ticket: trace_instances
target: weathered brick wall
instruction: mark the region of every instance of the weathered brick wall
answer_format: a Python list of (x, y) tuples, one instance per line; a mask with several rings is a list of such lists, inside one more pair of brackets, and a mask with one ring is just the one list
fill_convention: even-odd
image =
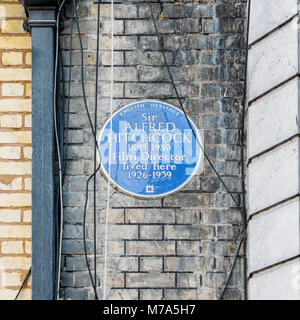
[[(14, 299), (19, 288), (31, 264), (31, 224), (31, 106), (31, 42), (30, 35), (23, 30), (22, 25), (25, 15), (23, 7), (18, 1), (11, 0), (9, 1), (0, 1), (0, 299)], [(30, 299), (30, 280), (20, 295), (20, 299)]]
[[(139, 200), (111, 191), (111, 202), (108, 251), (108, 271), (109, 299), (217, 299), (227, 275), (240, 232), (241, 215), (206, 161), (202, 174), (194, 177), (185, 189), (161, 200)], [(203, 132), (206, 152), (239, 202), (241, 189), (241, 143), (240, 139), (241, 117), (241, 100), (243, 92), (244, 32), (245, 1), (233, 0), (170, 1), (165, 0), (161, 12), (159, 3), (153, 1), (156, 18), (160, 17), (158, 23), (174, 78), (187, 111)], [(74, 34), (73, 43), (73, 73), (71, 87), (70, 141), (65, 193), (65, 217), (63, 251), (64, 255), (62, 281), (65, 299), (87, 299), (93, 296), (83, 253), (82, 226), (85, 185), (88, 176), (93, 170), (93, 141), (82, 99), (80, 71), (80, 55), (78, 38)], [(162, 100), (179, 106), (163, 62), (147, 4), (130, 1), (115, 1), (115, 108), (140, 99), (151, 98)], [(86, 89), (88, 104), (93, 117), (94, 104), (96, 29), (97, 5), (88, 0), (80, 2), (78, 9), (84, 49)], [(110, 87), (109, 77), (110, 71), (110, 2), (101, 2), (101, 43), (99, 83), (99, 129), (108, 116)], [(104, 227), (107, 182), (99, 174), (97, 187), (98, 257), (99, 295), (102, 299)], [(225, 297), (229, 299), (242, 299), (243, 293), (242, 259), (239, 259)], [(68, 65), (70, 22), (70, 10), (68, 10), (63, 33), (61, 39), (65, 64)], [(92, 254), (93, 218), (93, 199), (91, 194), (87, 219), (88, 251)]]

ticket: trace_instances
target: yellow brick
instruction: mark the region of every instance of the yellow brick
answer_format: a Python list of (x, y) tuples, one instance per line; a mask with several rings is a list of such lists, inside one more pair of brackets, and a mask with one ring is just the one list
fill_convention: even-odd
[(1, 191), (5, 191), (10, 190), (10, 191), (17, 190), (21, 190), (22, 188), (22, 179), (21, 177), (15, 178), (11, 178), (11, 176), (0, 176), (0, 189)]
[(25, 61), (26, 65), (31, 65), (32, 63), (32, 56), (31, 52), (27, 52), (29, 53), (26, 53)]
[(30, 238), (31, 236), (31, 226), (25, 225), (19, 225), (16, 224), (12, 225), (0, 225), (0, 238)]
[(22, 64), (22, 53), (20, 52), (3, 52), (2, 55), (2, 64), (7, 65), (18, 65)]
[(25, 178), (25, 190), (29, 191), (32, 190), (32, 179), (30, 178)]
[(1, 249), (3, 254), (11, 253), (18, 254), (23, 253), (23, 242), (21, 241), (3, 241), (1, 245)]
[(4, 289), (0, 289), (0, 300), (14, 300), (17, 294), (18, 290), (6, 289), (2, 288)]
[[(31, 99), (0, 99), (0, 112), (30, 112), (31, 110)], [(1, 71), (2, 72), (3, 68)]]
[(31, 210), (24, 210), (23, 217), (23, 222), (31, 222)]
[(1, 7), (0, 16), (8, 18), (9, 17), (26, 17), (24, 7), (20, 4), (1, 4)]
[(23, 148), (24, 152), (24, 158), (29, 159), (33, 158), (32, 157), (32, 147), (25, 147)]
[(17, 209), (0, 209), (0, 222), (20, 222), (21, 220), (21, 210)]
[(25, 93), (26, 91), (26, 96), (29, 96), (30, 97), (32, 93), (32, 84), (31, 83), (27, 83), (26, 85), (26, 89)]
[(20, 154), (21, 148), (19, 147), (0, 147), (0, 159), (20, 159)]
[(0, 143), (31, 143), (31, 131), (12, 131), (6, 132), (2, 131), (4, 132), (0, 132)]
[(30, 115), (26, 115), (25, 118), (25, 127), (32, 127), (32, 116)]
[(23, 28), (23, 20), (6, 20), (2, 25), (2, 33), (24, 33), (25, 31)]
[(0, 265), (3, 269), (8, 270), (28, 270), (31, 264), (31, 258), (21, 257), (0, 257)]
[[(27, 289), (23, 289), (18, 298), (18, 300), (31, 300), (31, 289), (29, 288), (25, 288)], [(28, 279), (27, 283), (29, 283), (30, 279)]]
[(21, 273), (15, 273), (17, 272), (10, 273), (6, 272), (1, 272), (0, 275), (0, 280), (1, 278), (0, 285), (2, 288), (9, 287), (16, 287), (20, 286), (22, 282), (21, 277)]
[(19, 37), (13, 36), (1, 36), (0, 39), (0, 48), (5, 49), (31, 49), (31, 38), (29, 37), (17, 36)]
[[(14, 300), (17, 294), (18, 290), (6, 289), (0, 289), (0, 300)], [(23, 289), (18, 298), (18, 300), (30, 300), (31, 298), (31, 289), (25, 288), (27, 289)]]
[(4, 115), (0, 117), (0, 124), (1, 128), (18, 128), (22, 127), (22, 116), (20, 115)]
[(31, 254), (32, 250), (31, 252), (32, 246), (32, 245), (31, 241), (26, 241), (25, 244), (25, 253), (27, 254)]
[(2, 96), (23, 96), (24, 94), (24, 85), (19, 83), (2, 83)]
[[(0, 76), (0, 80), (3, 81), (12, 81), (27, 80), (31, 80), (31, 68), (3, 68), (5, 69), (1, 69)], [(1, 39), (3, 37), (0, 37), (0, 41)], [(1, 41), (0, 43), (0, 48), (1, 46)]]
[(12, 161), (10, 162), (0, 162), (0, 175), (27, 175), (31, 174), (31, 168), (32, 166), (31, 162), (16, 162)]
[(18, 207), (31, 206), (31, 194), (27, 193), (16, 193), (12, 194), (12, 193), (7, 194), (5, 193), (0, 193), (0, 202), (2, 207)]

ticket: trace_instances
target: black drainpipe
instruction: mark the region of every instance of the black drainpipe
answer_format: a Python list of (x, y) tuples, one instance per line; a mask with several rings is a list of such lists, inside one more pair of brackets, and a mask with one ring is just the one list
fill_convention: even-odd
[(29, 19), (27, 25), (32, 37), (32, 144), (33, 148), (32, 163), (32, 300), (53, 300), (55, 293), (55, 261), (54, 188), (54, 153), (53, 104), (54, 66), (55, 34), (55, 26), (56, 12), (59, 0), (25, 0), (22, 1)]

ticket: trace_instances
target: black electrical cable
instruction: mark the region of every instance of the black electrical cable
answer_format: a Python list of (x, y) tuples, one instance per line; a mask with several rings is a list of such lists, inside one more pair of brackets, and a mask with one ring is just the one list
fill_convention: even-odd
[[(98, 83), (99, 65), (99, 61), (100, 29), (100, 1), (98, 1), (97, 8), (97, 32), (96, 59), (96, 68), (95, 95), (95, 103), (94, 122), (95, 134), (97, 137), (97, 120), (98, 98)], [(94, 281), (96, 289), (97, 291), (97, 240), (97, 236), (96, 209), (96, 183), (97, 185), (96, 177), (96, 173), (94, 176), (94, 213), (93, 217), (94, 221)], [(97, 167), (97, 143), (95, 143), (94, 146), (94, 172), (96, 171)]]
[[(205, 152), (203, 147), (199, 141), (197, 136), (191, 124), (183, 105), (176, 86), (167, 61), (163, 44), (159, 34), (156, 22), (154, 16), (152, 4), (148, 2), (155, 31), (163, 57), (164, 61), (166, 67), (171, 81), (177, 98), (179, 102), (180, 106), (193, 133), (206, 159), (213, 170), (225, 188), (227, 192), (231, 197), (235, 204), (237, 208), (241, 208), (238, 203), (224, 181), (215, 168), (208, 156)], [(238, 257), (242, 242), (243, 242), (246, 236), (245, 221), (243, 224), (243, 229), (238, 245), (234, 260), (224, 287), (221, 294), (220, 299), (222, 299), (227, 287), (230, 280)], [(243, 193), (243, 206), (242, 211), (243, 209), (242, 217), (244, 221), (246, 209), (245, 208), (245, 185), (243, 181), (242, 191)], [(246, 89), (244, 90), (243, 113), (243, 122), (244, 120), (244, 114), (246, 99)], [(249, 20), (248, 18), (247, 29), (247, 36), (248, 38), (249, 26)], [(244, 171), (242, 174), (242, 181), (244, 178)], [(250, 12), (250, 3), (247, 10)], [(244, 161), (242, 158), (242, 164), (244, 167)], [(242, 124), (242, 130), (244, 128), (244, 124)], [(161, 4), (160, 0), (156, 0), (160, 3)], [(245, 79), (246, 82), (246, 76)]]
[(21, 285), (17, 294), (15, 298), (15, 300), (17, 300), (24, 286), (27, 281), (28, 278), (31, 273), (31, 266), (27, 273)]
[[(73, 4), (75, 11), (75, 15), (77, 31), (79, 40), (81, 57), (81, 80), (83, 96), (84, 104), (88, 119), (89, 123), (97, 150), (100, 154), (96, 134), (92, 122), (90, 114), (87, 103), (85, 90), (84, 67), (83, 52), (83, 48), (80, 29), (77, 9), (76, 0), (73, 0)], [(86, 242), (86, 215), (89, 193), (89, 183), (95, 176), (99, 170), (101, 166), (101, 160), (99, 156), (99, 163), (96, 169), (89, 177), (86, 183), (86, 197), (84, 206), (83, 223), (83, 234), (84, 250), (85, 258), (90, 278), (94, 292), (96, 300), (99, 300), (97, 292), (96, 284), (94, 282), (93, 276), (91, 272), (90, 265), (88, 260)], [(99, 30), (96, 31), (99, 32)]]
[[(56, 37), (55, 60), (55, 71), (54, 69), (55, 74), (54, 93), (54, 112), (55, 134), (57, 139), (56, 144), (57, 152), (61, 154), (63, 149), (64, 142), (63, 131), (64, 133), (63, 122), (63, 115), (59, 114), (60, 122), (58, 122), (56, 110), (58, 104), (57, 103), (58, 98), (57, 91), (58, 91), (57, 86), (57, 79), (59, 59), (62, 63), (62, 56), (58, 57), (59, 46), (58, 42), (59, 30), (59, 23), (60, 15), (66, 0), (60, 1), (59, 9), (57, 14), (56, 33)], [(57, 227), (60, 222), (59, 220), (61, 212), (58, 214), (58, 205), (54, 208), (57, 213), (54, 218), (55, 220), (55, 225), (57, 226), (56, 235), (61, 232), (61, 228)], [(16, 301), (21, 292), (28, 278), (31, 273), (31, 267), (30, 267), (22, 284), (15, 298)], [(57, 191), (57, 195), (55, 203), (59, 204), (60, 200), (58, 195), (62, 192), (60, 185)], [(56, 275), (56, 279), (54, 282), (56, 287), (59, 288), (59, 277), (60, 276)], [(62, 95), (64, 98), (64, 87), (63, 72), (62, 75)], [(57, 251), (60, 244), (56, 237), (55, 241), (57, 246), (56, 251)], [(61, 157), (61, 164), (65, 163), (63, 157)], [(62, 112), (63, 108), (60, 108), (57, 113)], [(60, 259), (60, 255), (56, 260), (55, 264), (58, 265), (57, 259)], [(65, 175), (61, 171), (60, 174)], [(63, 104), (61, 102), (61, 107)], [(56, 124), (59, 123), (59, 125)]]
[[(57, 75), (57, 83), (60, 82), (62, 88), (57, 94), (57, 103), (58, 108), (57, 112), (58, 116), (57, 120), (58, 124), (58, 131), (60, 150), (61, 157), (62, 177), (62, 187), (64, 184), (66, 174), (68, 151), (68, 137), (69, 125), (70, 103), (70, 88), (72, 68), (72, 52), (73, 22), (73, 18), (71, 21), (70, 43), (69, 58), (69, 64), (68, 69), (69, 73), (68, 92), (67, 113), (66, 132), (66, 139), (64, 139), (64, 121), (65, 105), (64, 101), (66, 94), (65, 86), (64, 69), (64, 61), (61, 48), (60, 40), (59, 38), (58, 45), (59, 54), (58, 57), (58, 62), (60, 74)], [(60, 229), (61, 219), (59, 209), (59, 185), (54, 189), (56, 190), (55, 199), (55, 216), (54, 214), (56, 231), (55, 234), (55, 243), (56, 247), (55, 264), (56, 267), (55, 272), (55, 287), (58, 288), (59, 274), (58, 270), (60, 257), (59, 254), (59, 245), (60, 245), (58, 236), (60, 233)], [(57, 84), (57, 91), (61, 87)], [(72, 6), (72, 15), (74, 10)], [(58, 104), (59, 100), (61, 104)]]
[(59, 35), (60, 19), (60, 15), (65, 4), (67, 0), (63, 0), (60, 5), (57, 13), (56, 26), (56, 40), (55, 38), (56, 43), (55, 50), (54, 77), (53, 100), (53, 114), (54, 124), (55, 138), (56, 148), (58, 159), (59, 173), (58, 171), (59, 177), (59, 189), (58, 187), (60, 209), (59, 210), (59, 219), (60, 225), (59, 229), (58, 252), (57, 282), (56, 291), (56, 296), (55, 294), (56, 299), (59, 299), (60, 282), (61, 266), (61, 253), (62, 247), (63, 225), (63, 219), (64, 221), (63, 212), (63, 197), (62, 182), (63, 178), (62, 177), (63, 173), (62, 162), (62, 153), (61, 146), (62, 144), (61, 139), (61, 135), (59, 131), (57, 115), (57, 99), (58, 99), (57, 95), (58, 87), (57, 83), (59, 79), (58, 78), (59, 47)]
[(241, 121), (242, 125), (241, 132), (241, 141), (242, 145), (241, 158), (241, 166), (242, 190), (243, 226), (243, 231), (238, 245), (236, 254), (224, 287), (222, 291), (220, 296), (220, 300), (222, 300), (230, 280), (232, 276), (234, 267), (235, 265), (240, 251), (241, 245), (243, 242), (244, 258), (244, 290), (245, 300), (247, 300), (247, 265), (246, 261), (247, 229), (247, 219), (246, 202), (245, 193), (246, 195), (245, 180), (244, 178), (245, 174), (244, 150), (245, 140), (244, 142), (245, 137), (244, 133), (245, 129), (245, 115), (247, 100), (247, 93), (248, 83), (247, 79), (248, 73), (248, 54), (249, 48), (248, 44), (249, 40), (250, 22), (251, 6), (251, 0), (248, 0), (246, 31), (245, 48), (246, 46), (245, 55), (244, 82), (244, 88), (242, 104), (242, 117)]
[(178, 101), (180, 105), (181, 109), (185, 116), (189, 126), (192, 131), (194, 136), (204, 155), (204, 156), (215, 173), (223, 185), (227, 192), (231, 197), (237, 207), (239, 207), (238, 203), (222, 178), (215, 168), (213, 164), (208, 156), (205, 151), (195, 132), (193, 127), (191, 124), (184, 107), (180, 97), (176, 86), (166, 58), (164, 47), (159, 34), (156, 22), (154, 16), (152, 4), (148, 1), (148, 5), (150, 9), (151, 13), (151, 17), (154, 25), (156, 36), (157, 36), (161, 51), (164, 59), (165, 67), (166, 67), (172, 84)]
[[(66, 175), (68, 156), (69, 123), (70, 109), (71, 84), (72, 70), (72, 50), (73, 28), (73, 17), (71, 20), (70, 43), (69, 54), (68, 71), (68, 85), (67, 112), (66, 125), (64, 130), (64, 124), (62, 120), (64, 119), (65, 107), (64, 101), (66, 94), (65, 95), (64, 63), (63, 58), (61, 52), (61, 46), (59, 40), (59, 55), (61, 72), (62, 76), (61, 81), (62, 85), (61, 102), (61, 108), (59, 108), (58, 113), (61, 120), (59, 130), (59, 135), (61, 148), (62, 162), (62, 186), (64, 186), (65, 179)], [(57, 190), (56, 195), (55, 220), (56, 230), (56, 234), (55, 238), (56, 242), (56, 281), (55, 286), (57, 289), (59, 278), (58, 280), (59, 272), (58, 274), (59, 262), (59, 241), (58, 236), (60, 233), (60, 227), (59, 229), (60, 221), (60, 216), (58, 208), (59, 206), (59, 194)], [(74, 9), (72, 4), (72, 18), (74, 15)], [(64, 140), (64, 131), (66, 134)]]
[[(59, 150), (61, 157), (61, 168), (63, 168), (65, 163), (63, 153), (64, 155), (64, 102), (63, 100), (65, 95), (64, 76), (63, 63), (64, 65), (62, 54), (60, 47), (60, 40), (58, 43), (58, 50), (59, 54), (58, 56), (57, 87), (57, 92), (56, 96), (57, 102), (57, 127), (59, 146)], [(59, 277), (60, 273), (58, 272), (60, 260), (59, 252), (60, 250), (60, 241), (59, 237), (60, 233), (61, 217), (60, 195), (60, 180), (55, 187), (55, 203), (54, 212), (55, 238), (55, 286), (57, 289), (58, 285)], [(64, 171), (62, 169), (62, 187), (63, 185), (64, 175)], [(55, 151), (58, 152), (58, 150)]]
[(232, 276), (234, 268), (236, 264), (237, 258), (238, 258), (242, 243), (243, 243), (245, 238), (246, 238), (246, 229), (243, 229), (241, 234), (240, 239), (238, 243), (232, 264), (230, 268), (230, 270), (224, 285), (222, 291), (218, 300), (223, 300), (223, 298), (227, 288)]
[(65, 155), (64, 153), (65, 164), (63, 172), (63, 183), (65, 178), (66, 174), (68, 155), (68, 146), (69, 140), (68, 142), (69, 136), (69, 128), (70, 108), (71, 87), (72, 69), (72, 57), (73, 49), (72, 51), (73, 41), (73, 27), (74, 11), (74, 7), (72, 2), (72, 14), (70, 30), (70, 38), (69, 59), (69, 66), (68, 71), (69, 69), (68, 82), (68, 90), (67, 111), (66, 127), (65, 146)]
[[(65, 114), (65, 100), (66, 94), (64, 70), (64, 65), (65, 65), (62, 53), (60, 40), (59, 38), (58, 45), (59, 54), (58, 58), (59, 72), (57, 76), (57, 80), (62, 86), (57, 85), (57, 90), (59, 90), (57, 93), (57, 111), (58, 133), (60, 149), (61, 158), (62, 178), (62, 188), (64, 185), (66, 175), (68, 152), (68, 138), (69, 126), (70, 104), (70, 88), (72, 68), (72, 25), (73, 19), (71, 23), (69, 61), (68, 69), (69, 73), (68, 80), (68, 90), (67, 107), (66, 114), (67, 112), (66, 126), (64, 122)], [(59, 200), (60, 202), (59, 193), (59, 184), (56, 189), (55, 214), (55, 225), (56, 231), (55, 235), (56, 253), (56, 266), (55, 275), (56, 273), (55, 285), (56, 289), (58, 286), (59, 276), (58, 267), (59, 269), (60, 254), (58, 253), (60, 250), (59, 246), (60, 246), (58, 235), (60, 234), (61, 216), (59, 210)], [(66, 133), (66, 138), (64, 138), (64, 133)]]
[[(68, 97), (67, 110), (66, 138), (66, 143), (65, 153), (63, 150), (64, 141), (63, 140), (63, 129), (65, 128), (57, 127), (55, 129), (55, 133), (58, 138), (57, 145), (57, 151), (62, 155), (61, 159), (61, 163), (64, 163), (64, 168), (59, 173), (63, 175), (61, 179), (63, 182), (65, 178), (67, 161), (62, 161), (65, 159), (67, 160), (68, 152), (68, 133), (69, 125), (70, 103), (71, 90), (70, 85), (71, 85), (72, 53), (73, 25), (74, 8), (75, 12), (78, 32), (81, 48), (81, 66), (83, 71), (83, 51), (80, 32), (79, 29), (76, 2), (73, 0), (72, 3), (72, 17), (71, 21), (70, 44), (69, 67)], [(56, 33), (56, 48), (55, 55), (56, 59), (55, 66), (55, 73), (57, 76), (58, 70), (58, 53), (59, 21), (60, 15), (66, 0), (61, 1), (57, 16)], [(97, 144), (96, 133), (92, 126), (90, 114), (87, 107), (84, 84), (83, 72), (82, 73), (82, 85), (84, 100), (89, 121), (92, 130), (95, 143), (97, 151), (99, 149)], [(98, 166), (87, 182), (87, 190), (86, 188), (87, 196), (85, 205), (84, 216), (84, 237), (85, 238), (85, 221), (88, 197), (88, 185), (90, 181), (100, 169), (101, 164), (100, 162)], [(24, 286), (31, 271), (31, 266), (24, 280), (15, 299), (17, 299)], [(57, 84), (57, 80), (55, 80), (54, 92), (55, 100), (55, 108), (54, 112), (55, 122), (57, 121), (56, 116), (56, 108), (57, 90), (56, 88)], [(59, 283), (60, 279), (58, 274), (56, 281), (57, 293), (57, 298), (59, 293)], [(85, 246), (85, 252), (87, 264), (89, 269), (89, 264), (87, 259), (86, 244), (86, 238), (84, 240)], [(63, 98), (65, 97), (64, 90), (64, 79), (62, 79), (63, 92), (62, 94)], [(95, 291), (95, 298), (98, 299), (96, 289), (92, 281), (93, 286)], [(58, 217), (58, 213), (56, 218), (57, 225), (59, 222), (58, 218), (62, 219), (62, 217)], [(57, 233), (62, 232), (61, 228), (58, 228)], [(57, 192), (62, 192), (61, 187), (59, 187)], [(58, 259), (62, 258), (60, 252)], [(58, 240), (58, 246), (62, 244)], [(96, 272), (95, 274), (95, 284), (96, 282)], [(59, 196), (57, 200), (59, 203)], [(99, 27), (98, 30), (99, 33)], [(96, 263), (95, 266), (96, 269)]]
[(60, 149), (62, 165), (62, 182), (64, 179), (64, 170), (65, 164), (64, 157), (65, 149), (64, 142), (65, 144), (64, 137), (64, 107), (65, 87), (64, 64), (64, 60), (62, 54), (61, 45), (59, 39), (58, 46), (59, 53), (58, 60), (59, 71), (58, 76), (58, 80), (61, 86), (58, 86), (59, 90), (59, 91), (57, 95), (57, 104), (58, 108), (57, 113), (58, 129), (59, 137)]
[(244, 82), (244, 89), (242, 111), (242, 130), (241, 134), (242, 150), (242, 155), (241, 153), (242, 161), (242, 168), (241, 172), (242, 180), (243, 205), (244, 213), (244, 228), (246, 232), (244, 239), (243, 247), (244, 253), (244, 290), (245, 300), (249, 299), (248, 298), (247, 289), (247, 255), (246, 257), (247, 249), (247, 227), (248, 229), (247, 222), (246, 192), (245, 179), (245, 156), (244, 152), (245, 148), (245, 121), (246, 107), (248, 99), (247, 93), (248, 91), (248, 67), (249, 47), (248, 43), (249, 43), (250, 24), (251, 12), (251, 0), (248, 0), (246, 32), (245, 55), (245, 59)]
[(81, 83), (83, 95), (84, 104), (88, 119), (89, 124), (93, 135), (94, 141), (97, 145), (97, 138), (95, 134), (94, 128), (92, 123), (91, 116), (89, 111), (87, 102), (86, 98), (85, 87), (84, 70), (84, 66), (83, 47), (80, 29), (78, 15), (76, 3), (76, 0), (72, 0), (75, 10), (74, 9), (75, 15), (76, 25), (78, 36), (80, 48), (81, 62), (81, 78), (82, 82)]
[[(72, 11), (75, 8), (75, 12), (77, 28), (80, 43), (81, 53), (82, 88), (84, 101), (85, 106), (95, 142), (94, 157), (94, 173), (87, 179), (86, 198), (84, 209), (84, 239), (86, 260), (90, 275), (91, 280), (95, 293), (95, 298), (98, 300), (96, 284), (96, 259), (95, 262), (95, 273), (94, 284), (87, 257), (85, 233), (85, 222), (89, 188), (88, 187), (90, 181), (94, 178), (94, 225), (95, 223), (95, 212), (96, 206), (95, 199), (96, 175), (101, 165), (100, 163), (96, 169), (95, 162), (96, 164), (96, 150), (100, 151), (97, 144), (96, 132), (97, 128), (97, 112), (96, 114), (97, 106), (97, 90), (96, 88), (95, 107), (95, 130), (93, 127), (89, 111), (87, 106), (84, 83), (83, 66), (83, 50), (77, 12), (76, 1), (73, 0), (73, 5)], [(207, 160), (216, 174), (235, 203), (237, 207), (239, 207), (235, 199), (220, 176), (204, 151), (202, 146), (198, 140), (196, 135), (191, 125), (180, 98), (166, 59), (164, 49), (160, 39), (156, 24), (154, 17), (152, 5), (148, 3), (150, 7), (151, 15), (159, 42), (166, 66), (178, 100), (190, 127), (192, 129), (193, 133)], [(232, 274), (234, 265), (235, 265), (241, 246), (242, 242), (245, 238), (246, 234), (243, 230), (232, 267), (220, 299), (222, 298)], [(98, 76), (99, 42), (99, 37), (100, 21), (99, 17), (100, 13), (100, 2), (98, 2), (97, 41), (96, 83), (98, 83)], [(68, 130), (70, 103), (70, 90), (72, 58), (72, 45), (70, 51), (69, 76), (69, 84), (67, 128)], [(17, 299), (31, 272), (31, 267), (30, 267), (15, 299)], [(248, 9), (247, 38), (248, 40), (249, 32), (250, 2), (252, 0), (249, 0)], [(245, 209), (245, 184), (243, 179), (244, 173), (242, 173), (243, 195), (243, 203)], [(244, 120), (244, 115), (246, 100), (246, 91), (244, 89), (243, 108), (243, 115), (242, 119)], [(73, 11), (72, 12), (71, 35), (71, 39), (70, 43), (72, 43), (73, 17)], [(248, 52), (248, 48), (247, 46), (246, 63), (247, 64)], [(247, 84), (246, 77), (245, 75), (245, 89)], [(243, 143), (244, 132), (242, 132), (242, 141)], [(246, 67), (245, 73), (247, 76), (247, 66)], [(67, 146), (66, 148), (66, 159), (67, 157)], [(96, 239), (96, 235), (94, 232), (94, 239)], [(68, 137), (66, 133), (66, 142)], [(161, 4), (160, 0), (156, 0)], [(243, 167), (241, 171), (245, 171)], [(97, 248), (95, 244), (93, 248)], [(64, 170), (64, 177), (65, 175), (65, 168)]]

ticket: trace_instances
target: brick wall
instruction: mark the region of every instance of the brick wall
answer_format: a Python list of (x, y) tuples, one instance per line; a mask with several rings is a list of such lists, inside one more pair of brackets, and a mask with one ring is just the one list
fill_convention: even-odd
[[(31, 185), (31, 63), (31, 42), (30, 35), (23, 30), (22, 25), (25, 15), (23, 7), (18, 1), (11, 0), (9, 1), (0, 1), (0, 299), (14, 299), (19, 288), (31, 264)], [(19, 299), (30, 299), (30, 282), (29, 280)]]
[[(219, 295), (229, 270), (240, 232), (241, 215), (206, 161), (203, 173), (195, 177), (182, 191), (161, 200), (139, 200), (111, 191), (111, 202), (108, 251), (108, 297), (112, 299), (216, 299)], [(187, 111), (203, 132), (205, 139), (205, 150), (239, 202), (241, 189), (240, 156), (241, 100), (243, 92), (244, 30), (244, 6), (246, 1), (231, 0), (169, 1), (165, 0), (161, 11), (158, 3), (153, 1), (156, 18), (160, 14), (158, 25), (175, 80)], [(69, 159), (65, 187), (65, 212), (62, 285), (65, 299), (94, 299), (83, 253), (82, 226), (85, 185), (88, 176), (93, 170), (93, 141), (83, 103), (80, 79), (80, 55), (78, 38), (74, 34), (73, 45), (73, 72), (71, 87), (71, 99)], [(140, 99), (153, 98), (179, 105), (167, 74), (146, 3), (115, 1), (115, 108)], [(88, 0), (80, 2), (78, 9), (84, 49), (86, 89), (88, 104), (93, 117), (94, 103), (96, 28), (97, 5)], [(101, 2), (101, 35), (99, 109), (99, 129), (108, 117), (110, 86), (109, 78), (110, 68), (110, 2)], [(97, 187), (98, 247), (98, 267), (99, 295), (101, 300), (103, 284), (103, 252), (106, 191), (107, 183), (99, 174)], [(242, 259), (238, 259), (233, 278), (225, 295), (226, 299), (242, 299), (243, 293)], [(66, 12), (65, 28), (60, 37), (66, 66), (69, 53), (70, 8)], [(91, 194), (87, 220), (88, 252), (92, 254), (93, 216), (93, 199)]]

